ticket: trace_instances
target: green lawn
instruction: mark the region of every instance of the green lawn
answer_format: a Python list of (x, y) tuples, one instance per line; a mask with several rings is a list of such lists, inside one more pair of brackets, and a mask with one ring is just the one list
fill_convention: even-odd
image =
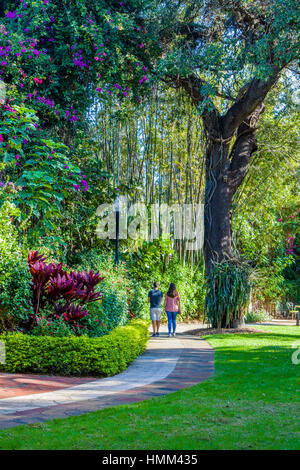
[(300, 339), (300, 328), (294, 327), (265, 326), (257, 328), (263, 333), (251, 334), (209, 336), (208, 340), (215, 349), (216, 371), (212, 378), (201, 384), (179, 392), (137, 404), (112, 408), (75, 417), (0, 431), (0, 449), (169, 449), (298, 449), (300, 440), (299, 423), (300, 365), (293, 365), (291, 361), (292, 345)]

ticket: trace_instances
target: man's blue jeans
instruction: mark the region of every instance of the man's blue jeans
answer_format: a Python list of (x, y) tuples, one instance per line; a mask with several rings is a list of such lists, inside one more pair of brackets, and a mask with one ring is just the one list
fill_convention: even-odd
[(168, 322), (168, 326), (169, 334), (171, 334), (171, 329), (173, 325), (173, 333), (175, 333), (176, 327), (176, 317), (178, 313), (179, 312), (171, 312), (167, 311)]

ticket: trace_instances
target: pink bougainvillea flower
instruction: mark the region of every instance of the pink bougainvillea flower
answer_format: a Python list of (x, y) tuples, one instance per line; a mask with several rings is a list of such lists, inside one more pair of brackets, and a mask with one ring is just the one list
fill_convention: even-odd
[(15, 11), (13, 12), (8, 11), (6, 15), (7, 18), (12, 18), (12, 19), (16, 17), (16, 13)]

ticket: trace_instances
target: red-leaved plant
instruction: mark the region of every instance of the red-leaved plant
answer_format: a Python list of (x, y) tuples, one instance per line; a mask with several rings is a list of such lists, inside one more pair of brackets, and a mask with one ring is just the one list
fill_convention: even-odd
[[(32, 292), (33, 296), (32, 301), (34, 309), (34, 314), (29, 323), (29, 329), (35, 326), (42, 310), (46, 307), (51, 307), (53, 317), (58, 319), (62, 317), (68, 324), (76, 329), (82, 326), (78, 322), (88, 315), (88, 310), (83, 309), (84, 304), (102, 299), (102, 295), (100, 291), (95, 291), (96, 286), (105, 278), (100, 276), (99, 272), (95, 273), (91, 270), (88, 272), (67, 272), (62, 269), (62, 263), (45, 263), (48, 257), (40, 254), (36, 251), (28, 252), (28, 261), (30, 272), (32, 276)], [(78, 301), (77, 305), (72, 302)]]

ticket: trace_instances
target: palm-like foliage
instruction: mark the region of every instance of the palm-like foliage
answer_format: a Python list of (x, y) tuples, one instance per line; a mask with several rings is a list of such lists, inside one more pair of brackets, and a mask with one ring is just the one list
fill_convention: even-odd
[[(28, 260), (29, 268), (32, 278), (32, 301), (34, 308), (34, 314), (29, 323), (30, 328), (35, 325), (37, 317), (41, 314), (41, 310), (45, 307), (51, 307), (53, 314), (56, 318), (61, 317), (73, 326), (77, 328), (80, 320), (88, 315), (88, 311), (82, 309), (82, 305), (102, 299), (102, 293), (99, 291), (95, 291), (96, 286), (105, 278), (101, 277), (99, 272), (95, 273), (91, 270), (88, 272), (67, 272), (62, 269), (62, 263), (45, 263), (48, 257), (40, 254), (36, 251), (28, 253)], [(77, 300), (81, 305), (73, 304)], [(64, 300), (64, 304), (60, 303)]]

